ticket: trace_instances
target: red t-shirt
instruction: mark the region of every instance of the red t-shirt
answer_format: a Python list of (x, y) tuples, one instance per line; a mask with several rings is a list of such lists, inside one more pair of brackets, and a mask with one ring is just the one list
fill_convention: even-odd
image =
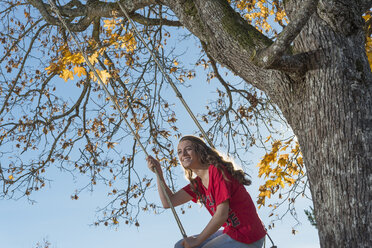
[[(213, 216), (219, 204), (229, 199), (229, 216), (227, 222), (223, 224), (224, 229), (223, 233), (225, 233), (237, 241), (248, 244), (253, 243), (263, 238), (266, 234), (265, 229), (258, 215), (253, 202), (249, 194), (246, 190), (244, 186), (235, 179), (225, 170), (225, 174), (229, 181), (225, 180), (221, 172), (215, 167), (215, 166), (211, 165), (209, 167), (209, 184), (206, 190), (199, 177), (196, 178), (198, 185), (198, 190), (200, 193), (204, 204), (212, 216)], [(192, 201), (197, 202), (197, 196), (191, 189), (190, 185), (188, 185), (183, 188), (187, 193), (193, 197)]]

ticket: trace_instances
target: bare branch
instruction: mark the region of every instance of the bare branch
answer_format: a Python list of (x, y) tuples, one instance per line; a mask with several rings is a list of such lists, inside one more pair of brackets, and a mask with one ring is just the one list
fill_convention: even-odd
[(28, 57), (33, 47), (34, 42), (35, 42), (38, 37), (39, 33), (48, 25), (46, 24), (45, 24), (39, 28), (32, 39), (29, 46), (28, 50), (27, 50), (25, 55), (24, 55), (22, 63), (18, 73), (15, 79), (13, 80), (12, 85), (4, 101), (4, 103), (1, 109), (0, 110), (0, 115), (2, 114), (8, 103), (8, 101), (13, 92), (13, 91), (15, 87), (18, 82), (18, 80), (20, 77)]
[(34, 23), (18, 37), (14, 41), (11, 47), (7, 49), (7, 51), (5, 55), (0, 59), (0, 65), (4, 60), (4, 59), (8, 57), (9, 56), (11, 52), (18, 43), (22, 41), (23, 37), (24, 37), (31, 31), (33, 31), (34, 27), (43, 19), (39, 19)]

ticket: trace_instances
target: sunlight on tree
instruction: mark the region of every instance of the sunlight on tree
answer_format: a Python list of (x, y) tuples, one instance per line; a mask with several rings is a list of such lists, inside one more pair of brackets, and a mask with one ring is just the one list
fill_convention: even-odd
[[(358, 207), (355, 216), (347, 212), (349, 208), (336, 192), (341, 192), (343, 183), (357, 187), (356, 178), (366, 178), (370, 137), (370, 87), (372, 56), (372, 22), (370, 1), (363, 0), (347, 3), (336, 1), (229, 0), (199, 1), (137, 1), (122, 1), (151, 51), (156, 54), (165, 70), (180, 89), (192, 86), (191, 79), (205, 74), (206, 81), (215, 88), (215, 96), (198, 114), (198, 119), (208, 131), (209, 137), (217, 147), (222, 147), (244, 167), (250, 166), (245, 155), (254, 148), (264, 149), (265, 155), (258, 164), (259, 174), (265, 180), (258, 193), (258, 206), (272, 207), (274, 217), (279, 206), (285, 206), (291, 214), (295, 209), (294, 200), (299, 196), (311, 198), (307, 194), (311, 182), (315, 218), (323, 247), (331, 247), (327, 238), (335, 234), (328, 228), (332, 222), (340, 231), (349, 226), (332, 215), (324, 216), (328, 209), (338, 208), (344, 215), (359, 221), (359, 215), (367, 224), (364, 209)], [(124, 124), (122, 118), (101, 89), (106, 86), (115, 93), (115, 98), (143, 143), (161, 161), (166, 170), (166, 178), (174, 191), (177, 185), (173, 168), (178, 166), (174, 144), (182, 135), (179, 129), (183, 122), (178, 115), (174, 102), (168, 94), (166, 80), (118, 6), (113, 2), (58, 1), (58, 9), (68, 26), (76, 35), (84, 52), (95, 69), (91, 70), (87, 65), (82, 53), (47, 1), (33, 0), (27, 2), (15, 0), (3, 0), (0, 4), (0, 43), (1, 47), (0, 92), (0, 174), (1, 198), (7, 199), (25, 197), (32, 201), (32, 193), (46, 187), (51, 181), (49, 174), (53, 168), (87, 180), (70, 197), (77, 201), (80, 192), (94, 189), (97, 184), (106, 186), (109, 201), (100, 210), (101, 215), (95, 223), (113, 227), (121, 223), (139, 225), (139, 214), (143, 211), (160, 212), (159, 206), (147, 200), (146, 193), (153, 182), (135, 166), (141, 153), (138, 143)], [(192, 51), (197, 58), (188, 59), (186, 42), (193, 44)], [(350, 187), (350, 202), (368, 198), (353, 195)], [(289, 138), (283, 134), (283, 129), (295, 133)], [(274, 195), (278, 196), (274, 202), (267, 200)], [(96, 73), (104, 84), (100, 86)], [(325, 186), (334, 185), (335, 189)]]

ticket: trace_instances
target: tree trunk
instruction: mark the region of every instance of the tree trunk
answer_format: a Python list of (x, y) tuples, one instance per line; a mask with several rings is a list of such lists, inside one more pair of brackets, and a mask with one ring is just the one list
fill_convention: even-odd
[(372, 144), (372, 82), (370, 69), (366, 60), (364, 44), (364, 37), (360, 24), (359, 29), (351, 33), (341, 30), (344, 27), (331, 27), (322, 19), (317, 16), (312, 18), (295, 43), (295, 49), (311, 54), (309, 64), (310, 68), (304, 79), (293, 87), (292, 99), (288, 98), (279, 105), (299, 140), (303, 154), (310, 183), (321, 247), (343, 247), (351, 248), (372, 247)]

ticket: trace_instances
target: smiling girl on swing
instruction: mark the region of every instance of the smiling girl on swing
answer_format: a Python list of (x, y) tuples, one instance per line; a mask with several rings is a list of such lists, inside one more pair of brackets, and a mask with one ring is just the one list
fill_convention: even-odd
[[(244, 185), (250, 185), (251, 181), (245, 178), (243, 171), (234, 169), (233, 164), (224, 160), (216, 151), (208, 146), (200, 139), (194, 136), (183, 136), (179, 142), (177, 151), (180, 162), (184, 169), (190, 184), (174, 193), (166, 186), (166, 191), (174, 207), (185, 203), (191, 200), (195, 202), (201, 201), (213, 217), (199, 235), (191, 236), (181, 240), (175, 244), (175, 248), (194, 248), (261, 248), (263, 244), (266, 233), (265, 229), (258, 215), (252, 200)], [(161, 180), (165, 183), (159, 162), (151, 156), (147, 156), (148, 167), (154, 172), (155, 168), (158, 172), (157, 182), (159, 187)], [(170, 207), (162, 190), (159, 188), (159, 195), (164, 208)], [(225, 227), (223, 231), (219, 230), (221, 226)]]

